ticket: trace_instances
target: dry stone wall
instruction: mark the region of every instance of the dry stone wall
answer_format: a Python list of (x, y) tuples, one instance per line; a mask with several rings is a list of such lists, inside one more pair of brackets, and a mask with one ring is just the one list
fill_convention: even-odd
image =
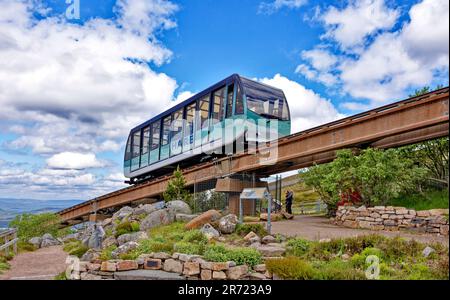
[(358, 228), (376, 230), (394, 230), (407, 229), (421, 232), (444, 235), (448, 235), (449, 229), (448, 215), (449, 209), (437, 209), (417, 211), (403, 207), (383, 206), (368, 207), (340, 206), (337, 211), (334, 221), (335, 224), (352, 228)]

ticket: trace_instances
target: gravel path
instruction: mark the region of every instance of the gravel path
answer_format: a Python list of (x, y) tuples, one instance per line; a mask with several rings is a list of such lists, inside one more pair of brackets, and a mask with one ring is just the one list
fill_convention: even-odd
[(420, 242), (428, 243), (431, 242), (439, 242), (449, 247), (449, 238), (446, 236), (442, 236), (427, 234), (414, 233), (403, 231), (375, 231), (360, 229), (347, 228), (334, 225), (328, 220), (330, 219), (323, 217), (298, 215), (293, 218), (295, 219), (275, 222), (272, 223), (272, 233), (274, 234), (278, 233), (290, 236), (296, 236), (305, 238), (311, 240), (317, 240), (325, 238), (343, 238), (376, 233), (391, 237), (401, 236), (401, 237), (414, 239)]
[(10, 270), (7, 271), (0, 275), (0, 280), (53, 280), (54, 277), (67, 269), (65, 261), (68, 254), (63, 251), (61, 246), (53, 246), (46, 248), (42, 248), (35, 251), (22, 253), (16, 256), (9, 262), (11, 266)]

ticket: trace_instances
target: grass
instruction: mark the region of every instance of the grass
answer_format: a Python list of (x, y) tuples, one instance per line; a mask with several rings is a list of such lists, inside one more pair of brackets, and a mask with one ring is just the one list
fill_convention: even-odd
[(406, 194), (399, 197), (391, 200), (387, 205), (406, 207), (406, 208), (418, 210), (426, 210), (438, 208), (447, 209), (449, 208), (449, 193), (447, 189), (442, 190), (428, 190), (423, 193), (410, 194)]
[(90, 249), (84, 245), (79, 241), (77, 240), (66, 242), (63, 248), (64, 251), (71, 255), (78, 256), (76, 257), (80, 258)]
[(6, 257), (2, 255), (0, 255), (0, 273), (1, 275), (4, 271), (9, 270), (10, 266), (8, 262), (8, 257)]

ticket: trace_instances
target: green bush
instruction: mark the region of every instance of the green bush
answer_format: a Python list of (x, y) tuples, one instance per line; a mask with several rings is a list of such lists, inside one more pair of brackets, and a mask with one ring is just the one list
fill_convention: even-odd
[(354, 254), (351, 259), (351, 262), (353, 266), (358, 267), (364, 267), (366, 264), (366, 260), (368, 256), (373, 255), (377, 256), (380, 260), (380, 262), (381, 262), (384, 255), (382, 251), (380, 249), (376, 248), (369, 247), (365, 249), (359, 254)]
[(344, 261), (340, 259), (334, 259), (319, 266), (315, 274), (314, 279), (325, 280), (361, 280), (366, 279), (365, 273), (362, 270), (354, 268), (351, 263)]
[(7, 257), (6, 257), (2, 255), (0, 255), (0, 274), (2, 274), (2, 272), (9, 269), (10, 267), (10, 265), (9, 265)]
[(299, 238), (294, 238), (296, 239), (292, 239), (288, 240), (287, 245), (287, 253), (288, 255), (297, 256), (301, 256), (305, 254), (309, 249), (311, 243), (309, 241)]
[(263, 225), (259, 223), (243, 224), (239, 223), (236, 227), (236, 233), (242, 236), (244, 236), (250, 232), (252, 232), (252, 231), (258, 235), (258, 236), (263, 237), (268, 234), (267, 230), (265, 229)]
[(208, 242), (208, 238), (199, 230), (190, 230), (185, 233), (184, 234), (182, 240), (185, 242), (189, 242), (206, 243)]
[(69, 254), (69, 255), (73, 255), (78, 257), (80, 258), (90, 249), (84, 245), (79, 241), (70, 241), (64, 245), (63, 250)]
[(196, 244), (194, 243), (181, 241), (174, 244), (173, 249), (174, 247), (174, 251), (181, 253), (192, 254), (202, 255), (204, 251), (205, 245), (203, 244)]
[(130, 222), (131, 221), (124, 221), (117, 226), (115, 236), (117, 237), (122, 235), (125, 234), (139, 231), (140, 230), (140, 226), (138, 222), (134, 221)]
[(222, 262), (233, 261), (238, 265), (246, 264), (252, 266), (261, 263), (262, 257), (260, 253), (256, 250), (252, 248), (235, 248), (229, 249), (221, 245), (208, 245), (204, 253), (204, 258), (208, 261)]
[(218, 262), (224, 262), (228, 261), (228, 252), (226, 248), (222, 245), (208, 245), (204, 253), (204, 256), (205, 260), (209, 261)]
[(36, 246), (26, 241), (23, 241), (19, 239), (19, 241), (17, 243), (18, 251), (21, 252), (31, 252), (37, 250)]
[(45, 234), (45, 233), (49, 233), (56, 237), (60, 231), (59, 228), (60, 217), (56, 214), (52, 213), (44, 213), (40, 214), (24, 214), (18, 215), (9, 223), (9, 227), (17, 228), (18, 232), (18, 236), (21, 241), (27, 242), (31, 238), (37, 236), (41, 236)]
[(302, 280), (313, 279), (315, 276), (315, 272), (312, 266), (307, 262), (297, 257), (287, 257), (279, 259), (270, 259), (265, 261), (267, 269), (270, 273), (275, 274), (279, 277), (283, 279), (289, 279)]
[(112, 252), (117, 249), (117, 247), (116, 245), (112, 245), (108, 247), (102, 250), (102, 251), (99, 258), (104, 261), (112, 259)]

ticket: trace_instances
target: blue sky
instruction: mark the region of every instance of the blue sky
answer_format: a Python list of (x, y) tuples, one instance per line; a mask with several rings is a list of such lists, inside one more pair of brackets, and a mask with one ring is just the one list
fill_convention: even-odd
[(179, 0), (128, 0), (80, 1), (80, 19), (67, 19), (66, 12), (69, 5), (62, 0), (0, 0), (0, 197), (16, 197), (50, 199), (89, 198), (123, 187), (121, 171), (123, 144), (129, 129), (174, 104), (233, 73), (238, 73), (284, 89), (290, 103), (295, 131), (301, 130), (407, 97), (412, 91), (423, 86), (448, 85), (448, 0), (399, 1), (389, 0), (330, 1), (298, 0)]

